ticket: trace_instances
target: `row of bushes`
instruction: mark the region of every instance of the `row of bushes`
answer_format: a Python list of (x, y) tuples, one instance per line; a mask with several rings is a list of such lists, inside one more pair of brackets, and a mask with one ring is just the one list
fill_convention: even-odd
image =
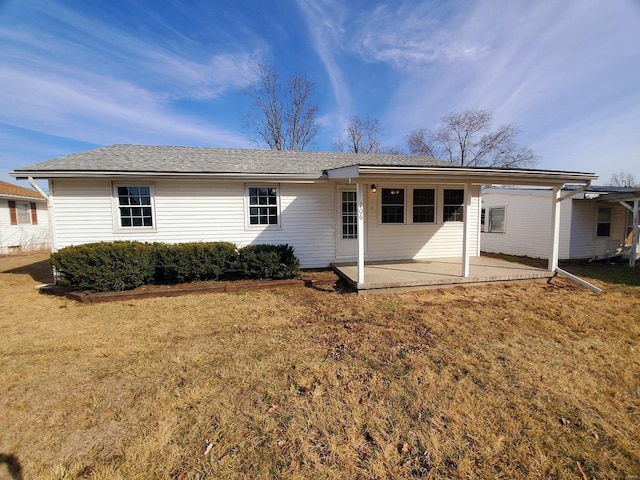
[(213, 280), (231, 276), (252, 279), (277, 279), (294, 278), (300, 265), (292, 246), (286, 245), (249, 245), (239, 249), (231, 242), (199, 242), (175, 244), (155, 243), (146, 243), (134, 241), (116, 241), (93, 243), (67, 247), (51, 255), (50, 262), (59, 275), (59, 283), (74, 290), (99, 292), (128, 290), (147, 284), (166, 284)]

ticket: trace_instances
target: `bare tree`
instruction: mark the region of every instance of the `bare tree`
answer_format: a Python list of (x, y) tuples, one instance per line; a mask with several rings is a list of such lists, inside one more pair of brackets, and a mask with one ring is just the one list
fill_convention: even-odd
[(345, 129), (346, 136), (339, 139), (334, 144), (336, 149), (341, 152), (356, 153), (385, 153), (392, 150), (380, 144), (380, 137), (384, 129), (379, 119), (367, 116), (363, 119), (356, 115), (354, 115)]
[(634, 175), (629, 173), (623, 172), (613, 173), (609, 181), (610, 185), (615, 186), (634, 187), (639, 185), (636, 183)]
[(254, 142), (258, 145), (266, 144), (271, 150), (304, 150), (314, 138), (318, 131), (317, 112), (319, 107), (312, 100), (314, 85), (305, 75), (296, 75), (290, 78), (284, 87), (281, 83), (278, 72), (272, 67), (258, 63), (255, 67), (255, 81), (245, 89), (244, 93), (253, 100), (253, 108), (243, 114), (245, 130), (251, 135)]
[(434, 152), (433, 154), (432, 148), (427, 142), (427, 137), (428, 133), (426, 129), (420, 128), (410, 132), (406, 137), (407, 145), (411, 154), (418, 155), (426, 155), (434, 157)]
[(536, 162), (537, 158), (533, 151), (527, 147), (520, 146), (514, 141), (520, 132), (514, 125), (505, 125), (491, 131), (492, 114), (485, 110), (476, 109), (462, 112), (454, 112), (449, 114), (441, 119), (439, 128), (433, 132), (422, 129), (413, 130), (407, 137), (407, 142), (411, 153), (437, 156), (459, 166), (475, 166), (511, 168), (531, 166)]

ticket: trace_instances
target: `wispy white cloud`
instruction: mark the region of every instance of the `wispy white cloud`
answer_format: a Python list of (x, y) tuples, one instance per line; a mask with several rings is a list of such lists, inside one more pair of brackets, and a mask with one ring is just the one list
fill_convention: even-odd
[[(640, 8), (632, 2), (603, 3), (595, 0), (561, 2), (545, 1), (529, 3), (487, 1), (457, 4), (455, 9), (433, 11), (434, 3), (406, 1), (398, 8), (387, 5), (368, 11), (350, 32), (351, 47), (369, 62), (382, 62), (399, 72), (400, 80), (390, 98), (388, 114), (385, 119), (390, 135), (401, 143), (408, 130), (421, 126), (432, 128), (439, 118), (450, 111), (479, 107), (493, 111), (497, 123), (514, 123), (524, 130), (523, 141), (538, 149), (543, 156), (541, 167), (579, 169), (586, 164), (608, 177), (603, 145), (624, 165), (631, 151), (638, 158), (640, 150), (629, 136), (629, 125), (640, 124), (640, 97), (636, 89), (640, 81)], [(625, 105), (616, 104), (623, 97)]]
[(314, 47), (323, 64), (331, 83), (338, 111), (334, 116), (343, 117), (352, 113), (352, 102), (349, 88), (344, 79), (341, 65), (336, 55), (338, 51), (337, 45), (340, 45), (344, 34), (343, 23), (346, 10), (343, 3), (329, 0), (314, 1), (310, 0), (298, 0), (298, 4), (306, 19)]
[(190, 142), (230, 146), (247, 146), (247, 141), (237, 132), (216, 126), (209, 121), (180, 113), (171, 102), (182, 99), (208, 100), (216, 98), (229, 91), (235, 91), (250, 82), (250, 66), (258, 60), (260, 52), (255, 50), (216, 51), (205, 54), (180, 37), (173, 44), (157, 34), (136, 35), (88, 14), (84, 14), (53, 1), (40, 1), (34, 6), (29, 22), (22, 24), (5, 24), (0, 27), (0, 40), (4, 46), (0, 54), (0, 104), (0, 122), (45, 133), (99, 144), (116, 142), (185, 143)]

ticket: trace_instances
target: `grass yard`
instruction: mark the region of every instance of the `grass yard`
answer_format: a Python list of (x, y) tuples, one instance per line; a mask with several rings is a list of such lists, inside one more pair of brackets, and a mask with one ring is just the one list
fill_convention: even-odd
[(48, 479), (211, 478), (358, 479), (381, 478), (545, 478), (577, 479), (640, 478), (640, 271), (618, 266), (578, 266), (579, 273), (607, 290), (601, 296), (558, 278), (550, 285), (537, 283), (447, 289), (369, 298), (332, 291), (333, 274), (313, 274), (325, 281), (318, 287), (152, 299), (106, 304), (79, 304), (63, 298), (38, 294), (34, 286), (49, 280), (45, 255), (0, 257), (0, 464), (0, 478)]

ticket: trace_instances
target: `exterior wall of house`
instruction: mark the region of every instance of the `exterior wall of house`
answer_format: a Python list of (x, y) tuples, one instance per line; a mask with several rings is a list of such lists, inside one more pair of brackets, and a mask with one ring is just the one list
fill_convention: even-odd
[[(551, 229), (551, 190), (527, 189), (489, 189), (483, 193), (482, 204), (485, 209), (496, 206), (506, 206), (505, 233), (482, 232), (481, 237), (481, 249), (486, 252), (528, 256), (538, 258), (548, 258)], [(579, 195), (561, 202), (560, 217), (560, 242), (559, 259), (584, 259), (613, 253), (624, 241), (626, 215), (625, 210), (621, 205), (585, 199)], [(611, 235), (607, 237), (597, 237), (596, 232), (597, 207), (612, 207)]]
[[(381, 188), (386, 188), (383, 182), (377, 184), (378, 193), (372, 193), (368, 188), (367, 203), (367, 215), (366, 260), (420, 259), (433, 258), (456, 257), (462, 256), (463, 222), (456, 221), (442, 222), (442, 192), (444, 188), (451, 189), (463, 189), (465, 185), (456, 185), (436, 186), (436, 222), (432, 224), (412, 224), (410, 220), (411, 216), (410, 205), (407, 201), (406, 223), (402, 224), (382, 224), (380, 218), (380, 196)], [(470, 248), (471, 256), (476, 256), (479, 244), (479, 186), (472, 186), (472, 194), (471, 209), (469, 213), (470, 229)], [(411, 187), (434, 188), (433, 184), (421, 185), (413, 184), (401, 185), (408, 192)], [(390, 187), (399, 186), (393, 183)]]
[[(41, 201), (36, 202), (37, 212), (37, 225), (28, 224), (24, 223), (12, 226), (9, 205), (9, 199), (5, 198), (0, 198), (0, 254), (16, 253), (29, 251), (44, 250), (48, 250), (50, 246), (49, 220), (46, 203)], [(11, 199), (19, 203), (32, 203), (33, 199), (22, 199)]]
[(54, 222), (58, 249), (71, 245), (99, 241), (132, 240), (173, 243), (192, 241), (231, 241), (240, 247), (254, 243), (287, 243), (294, 246), (303, 267), (326, 267), (335, 255), (335, 231), (333, 186), (328, 184), (282, 184), (258, 182), (254, 185), (279, 186), (280, 212), (280, 225), (248, 226), (245, 213), (245, 189), (254, 183), (197, 180), (181, 181), (164, 179), (125, 181), (118, 180), (118, 184), (151, 184), (154, 189), (155, 231), (125, 231), (113, 227), (118, 209), (112, 197), (113, 182), (102, 179), (54, 179), (51, 188), (54, 199)]
[[(49, 185), (54, 207), (53, 215), (57, 249), (76, 244), (102, 241), (125, 240), (174, 243), (190, 241), (231, 241), (240, 247), (254, 243), (287, 243), (294, 246), (296, 254), (305, 268), (324, 267), (336, 259), (340, 216), (337, 192), (339, 187), (337, 182), (317, 183), (256, 183), (204, 180), (147, 179), (117, 180), (120, 185), (151, 185), (153, 189), (155, 229), (146, 231), (118, 229), (116, 200), (114, 196), (114, 182), (107, 179), (53, 179)], [(437, 202), (438, 220), (436, 224), (422, 225), (384, 225), (379, 222), (378, 197), (367, 188), (367, 195), (365, 199), (367, 231), (365, 251), (367, 260), (410, 259), (461, 256), (463, 222), (442, 222), (441, 187), (437, 187), (440, 196)], [(248, 226), (246, 196), (247, 188), (252, 185), (277, 186), (279, 190), (280, 208), (279, 225), (263, 226)], [(472, 192), (472, 206), (470, 212), (471, 254), (475, 255), (479, 248), (479, 187), (474, 186)], [(452, 185), (445, 188), (463, 188), (463, 186)]]
[[(493, 207), (506, 207), (505, 218), (505, 227), (503, 233), (485, 231), (481, 233), (481, 250), (485, 252), (527, 256), (535, 258), (549, 258), (551, 244), (551, 217), (552, 209), (551, 198), (552, 192), (548, 189), (515, 188), (513, 189), (489, 189), (484, 191), (482, 195), (482, 206), (487, 212), (487, 223), (489, 209)], [(561, 201), (560, 214), (559, 259), (570, 259), (570, 231), (572, 211), (570, 200)]]
[[(596, 256), (603, 256), (613, 254), (617, 248), (624, 244), (626, 224), (626, 209), (619, 204), (600, 202), (593, 200), (573, 200), (573, 209), (571, 225), (572, 233), (571, 252), (571, 258), (592, 258)], [(598, 207), (611, 207), (612, 213), (610, 235), (606, 237), (598, 237), (596, 227)]]

